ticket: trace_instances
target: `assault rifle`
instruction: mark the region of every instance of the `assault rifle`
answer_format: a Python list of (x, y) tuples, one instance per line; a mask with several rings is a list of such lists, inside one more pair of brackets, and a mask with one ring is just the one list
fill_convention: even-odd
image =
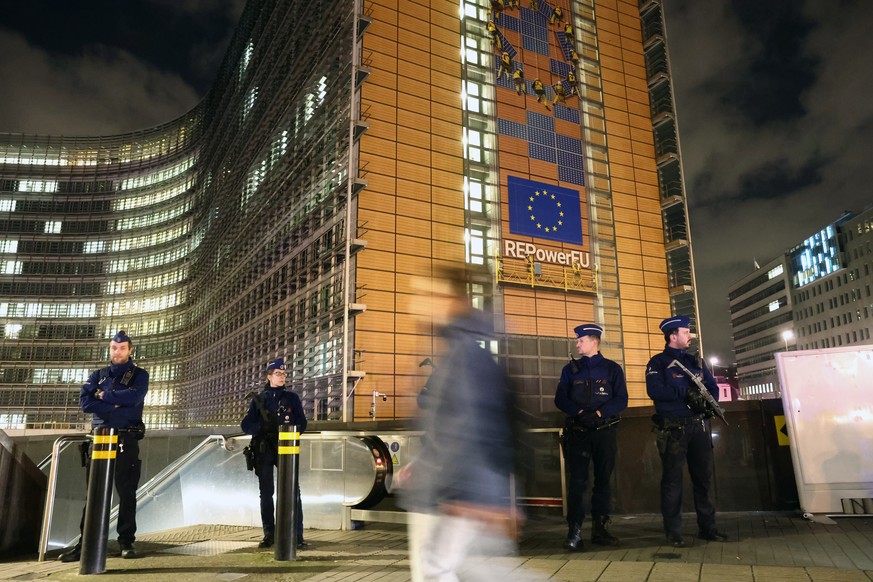
[(670, 368), (677, 367), (685, 373), (694, 383), (695, 387), (699, 392), (706, 404), (708, 410), (712, 415), (717, 416), (724, 422), (726, 426), (729, 426), (725, 418), (724, 411), (697, 375), (693, 374), (690, 370), (679, 361), (674, 359), (667, 367)]

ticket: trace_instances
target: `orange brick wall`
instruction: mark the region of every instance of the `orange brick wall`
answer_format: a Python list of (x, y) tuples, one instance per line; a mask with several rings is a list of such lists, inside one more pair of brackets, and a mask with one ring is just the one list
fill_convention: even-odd
[(645, 364), (653, 354), (663, 349), (663, 337), (657, 326), (670, 312), (662, 217), (660, 204), (651, 117), (642, 44), (638, 3), (631, 0), (597, 0), (595, 12), (597, 22), (612, 185), (619, 270), (621, 317), (624, 334), (626, 369), (631, 405), (650, 405), (645, 388)]
[(363, 38), (363, 58), (372, 73), (362, 87), (362, 109), (371, 127), (361, 138), (360, 161), (368, 186), (358, 194), (358, 235), (367, 240), (368, 247), (357, 255), (357, 301), (367, 305), (367, 311), (357, 316), (355, 349), (363, 350), (360, 359), (367, 374), (356, 389), (355, 419), (367, 419), (373, 390), (390, 395), (387, 402), (378, 401), (378, 418), (408, 417), (416, 414), (415, 399), (426, 378), (417, 363), (434, 353), (430, 328), (424, 329), (414, 315), (413, 275), (427, 274), (436, 260), (464, 261), (464, 236), (460, 39), (457, 1), (444, 0), (371, 0), (365, 6), (373, 21)]

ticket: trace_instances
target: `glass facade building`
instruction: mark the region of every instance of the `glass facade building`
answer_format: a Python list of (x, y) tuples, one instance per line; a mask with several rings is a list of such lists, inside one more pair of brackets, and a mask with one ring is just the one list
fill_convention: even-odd
[[(300, 395), (310, 419), (365, 420), (378, 409), (379, 419), (411, 417), (426, 373), (418, 364), (437, 352), (431, 331), (417, 324), (412, 278), (450, 260), (487, 265), (493, 277), (470, 286), (475, 305), (493, 304), (498, 333), (491, 347), (521, 386), (525, 408), (535, 413), (552, 412), (555, 383), (572, 347), (571, 328), (590, 319), (606, 325), (604, 354), (626, 366), (632, 405), (647, 405), (643, 370), (649, 356), (664, 346), (657, 324), (674, 310), (694, 307), (692, 271), (684, 210), (677, 216), (658, 127), (646, 29), (638, 2), (620, 0), (608, 6), (589, 0), (542, 2), (536, 11), (526, 6), (494, 14), (486, 0), (311, 0), (249, 1), (212, 89), (193, 111), (160, 127), (122, 135), (87, 138), (0, 134), (0, 313), (4, 320), (0, 358), (0, 427), (78, 425), (84, 420), (78, 409), (78, 392), (89, 371), (106, 364), (108, 339), (120, 328), (134, 337), (134, 358), (152, 374), (145, 421), (153, 428), (235, 425), (247, 404), (245, 395), (263, 382), (265, 362), (283, 355), (289, 366), (288, 382)], [(513, 234), (510, 178), (576, 194), (582, 242), (560, 242), (548, 236)], [(511, 49), (512, 70), (524, 70), (521, 86), (500, 69), (501, 55)], [(562, 85), (572, 71), (576, 86)], [(543, 79), (542, 96), (533, 81)], [(559, 4), (565, 17), (553, 18)]]
[(813, 350), (870, 344), (873, 325), (873, 258), (873, 209), (868, 208), (859, 213), (846, 212), (834, 222), (814, 233), (778, 257), (732, 285), (728, 297), (730, 304), (733, 339), (741, 397), (749, 399), (780, 397), (780, 389), (774, 356), (774, 352), (792, 350)]

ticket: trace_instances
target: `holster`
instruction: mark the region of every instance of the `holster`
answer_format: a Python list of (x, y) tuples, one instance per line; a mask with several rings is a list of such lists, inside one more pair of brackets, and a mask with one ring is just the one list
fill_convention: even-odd
[(247, 471), (254, 471), (256, 464), (256, 457), (251, 445), (248, 445), (243, 450), (243, 454), (245, 458), (246, 465)]
[(84, 442), (80, 443), (79, 447), (82, 467), (87, 467), (90, 459), (90, 440), (85, 440)]

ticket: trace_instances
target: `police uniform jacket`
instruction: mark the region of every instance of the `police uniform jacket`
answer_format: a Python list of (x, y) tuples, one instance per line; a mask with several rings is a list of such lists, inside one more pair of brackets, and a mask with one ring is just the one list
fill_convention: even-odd
[(703, 383), (717, 402), (719, 397), (719, 390), (716, 382), (710, 371), (706, 367), (698, 358), (682, 350), (666, 346), (664, 351), (652, 357), (647, 365), (646, 374), (647, 395), (653, 400), (657, 414), (665, 418), (677, 418), (690, 417), (696, 415), (686, 406), (686, 393), (693, 382), (686, 373), (677, 367), (667, 368), (676, 359), (697, 376), (702, 379)]
[(296, 425), (300, 434), (305, 431), (307, 424), (301, 401), (298, 395), (282, 386), (278, 387), (271, 387), (268, 382), (258, 397), (271, 417), (275, 416), (277, 422), (276, 426), (263, 427), (264, 421), (260, 409), (253, 398), (246, 415), (241, 422), (241, 428), (246, 434), (256, 435), (262, 432), (271, 432), (276, 431), (278, 426), (283, 424)]
[[(118, 365), (112, 364), (106, 368), (92, 372), (80, 392), (80, 406), (83, 412), (92, 414), (92, 428), (109, 428), (122, 429), (134, 427), (141, 423), (144, 401), (148, 389), (149, 375), (146, 370), (136, 367), (131, 358), (124, 364)], [(102, 399), (95, 396), (98, 389), (103, 391)], [(124, 376), (131, 373), (126, 382)]]
[(616, 362), (605, 358), (599, 353), (590, 357), (583, 357), (575, 361), (576, 372), (572, 361), (563, 368), (555, 397), (555, 405), (571, 418), (576, 417), (580, 411), (591, 412), (600, 411), (602, 418), (614, 417), (628, 406), (628, 394), (624, 372)]

